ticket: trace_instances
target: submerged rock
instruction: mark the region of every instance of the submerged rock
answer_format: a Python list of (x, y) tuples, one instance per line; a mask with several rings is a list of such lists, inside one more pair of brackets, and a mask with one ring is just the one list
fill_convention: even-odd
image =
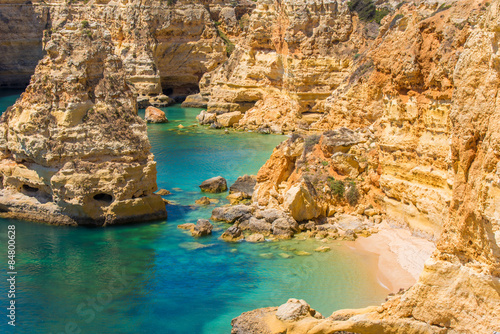
[(201, 199), (195, 200), (195, 202), (196, 204), (201, 205), (210, 205), (211, 203), (210, 199), (208, 197), (204, 196), (200, 198)]
[(163, 111), (155, 107), (150, 106), (146, 108), (145, 114), (145, 118), (146, 122), (151, 123), (168, 123), (168, 119)]
[(332, 249), (329, 247), (325, 246), (321, 246), (317, 248), (313, 251), (318, 252), (328, 252)]
[(197, 225), (193, 223), (185, 223), (183, 224), (177, 225), (177, 228), (187, 230), (191, 230)]
[(221, 176), (217, 176), (204, 181), (202, 183), (199, 187), (200, 187), (201, 191), (205, 192), (214, 193), (219, 193), (223, 192), (227, 190), (227, 184), (226, 180), (222, 177)]
[(171, 193), (171, 192), (165, 189), (161, 189), (159, 190), (155, 193), (161, 196), (170, 195)]

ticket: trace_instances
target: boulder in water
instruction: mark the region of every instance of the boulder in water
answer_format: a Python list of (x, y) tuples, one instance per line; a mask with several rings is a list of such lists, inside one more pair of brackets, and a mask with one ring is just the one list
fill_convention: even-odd
[(217, 176), (204, 181), (202, 183), (199, 187), (200, 187), (201, 191), (205, 192), (214, 193), (219, 193), (223, 192), (227, 190), (227, 182), (223, 177), (219, 176)]

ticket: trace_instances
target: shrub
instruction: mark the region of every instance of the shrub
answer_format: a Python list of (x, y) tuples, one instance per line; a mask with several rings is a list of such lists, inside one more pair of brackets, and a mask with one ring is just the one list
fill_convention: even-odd
[(387, 9), (385, 8), (381, 8), (383, 9), (378, 10), (377, 9), (374, 17), (374, 21), (378, 23), (379, 24), (381, 24), (381, 20), (387, 15), (391, 12)]
[(328, 161), (323, 161), (321, 162), (323, 166), (328, 166), (329, 165)]
[(390, 23), (389, 28), (390, 29), (392, 29), (396, 24), (398, 20), (404, 17), (405, 16), (401, 14), (397, 14), (392, 20)]
[(84, 35), (91, 39), (92, 39), (92, 34), (90, 30), (86, 29), (83, 31), (83, 33)]
[(335, 180), (334, 178), (330, 177), (327, 178), (327, 183), (331, 190), (334, 196), (335, 195), (338, 199), (343, 198), (345, 190), (345, 185), (343, 181), (339, 180)]
[(226, 45), (226, 52), (228, 57), (230, 57), (235, 48), (235, 46), (223, 32), (219, 29), (217, 23), (216, 25), (217, 32), (219, 36), (222, 39)]
[(355, 182), (350, 182), (349, 187), (349, 188), (346, 194), (346, 198), (349, 204), (349, 205), (354, 206), (356, 205), (359, 199), (360, 195), (356, 185)]
[(314, 146), (314, 145), (318, 144), (321, 137), (321, 135), (319, 134), (312, 134), (314, 135), (307, 136), (305, 140), (304, 151), (304, 153), (308, 153)]
[(88, 21), (86, 20), (85, 20), (81, 22), (81, 27), (85, 29), (88, 28), (90, 27), (88, 26), (90, 26)]
[(368, 21), (372, 20), (375, 15), (376, 11), (376, 7), (372, 0), (353, 0), (348, 2), (348, 6), (349, 10), (354, 11), (356, 12), (361, 20)]
[(353, 0), (348, 2), (348, 6), (349, 10), (356, 12), (361, 20), (370, 22), (374, 21), (379, 24), (384, 17), (389, 14), (389, 10), (385, 8), (378, 10), (372, 0)]

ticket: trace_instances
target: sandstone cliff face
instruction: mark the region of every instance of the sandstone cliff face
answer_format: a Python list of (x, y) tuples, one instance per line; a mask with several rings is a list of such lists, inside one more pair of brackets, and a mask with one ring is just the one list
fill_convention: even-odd
[(374, 134), (368, 129), (356, 132), (346, 128), (341, 128), (320, 134), (306, 136), (294, 135), (275, 149), (271, 157), (259, 171), (257, 175), (257, 183), (252, 200), (262, 206), (280, 209), (291, 213), (292, 217), (298, 221), (305, 221), (326, 216), (333, 216), (336, 212), (357, 213), (363, 214), (366, 208), (376, 213), (380, 212), (382, 199), (385, 194), (380, 190), (378, 181), (380, 177), (379, 172), (378, 155), (375, 148), (376, 143)]
[(89, 33), (81, 28), (79, 23), (68, 22), (52, 33), (44, 45), (47, 55), (39, 63), (28, 87), (16, 104), (3, 114), (0, 123), (0, 150), (1, 154), (0, 173), (0, 209), (2, 215), (53, 223), (74, 224), (106, 224), (167, 217), (165, 206), (160, 196), (152, 193), (156, 190), (156, 171), (147, 136), (145, 123), (138, 117), (134, 95), (125, 82), (125, 72), (120, 58), (114, 54), (114, 48), (109, 31), (102, 25), (95, 25), (88, 28)]
[[(418, 282), (407, 291), (390, 299), (380, 307), (339, 311), (326, 320), (306, 317), (292, 323), (276, 319), (276, 309), (264, 309), (244, 315), (234, 321), (234, 333), (243, 333), (249, 329), (260, 328), (262, 333), (334, 333), (338, 331), (365, 333), (486, 333), (500, 329), (500, 220), (498, 214), (498, 114), (499, 65), (497, 60), (500, 2), (462, 1), (436, 13), (436, 7), (404, 5), (400, 10), (402, 15), (389, 21), (382, 27), (377, 48), (368, 52), (349, 81), (329, 98), (326, 104), (329, 113), (316, 125), (325, 129), (348, 125), (370, 125), (375, 145), (372, 154), (353, 152), (356, 159), (366, 156), (369, 171), (378, 162), (369, 179), (378, 185), (382, 195), (374, 198), (389, 217), (406, 222), (411, 228), (432, 233), (437, 237), (437, 250), (427, 262)], [(292, 177), (297, 171), (296, 161), (286, 151), (294, 146), (290, 142), (276, 150), (271, 157), (282, 167), (273, 172), (263, 167), (257, 188), (263, 205), (273, 205), (273, 199), (284, 193), (280, 186), (284, 180), (287, 188), (300, 183)], [(324, 133), (309, 160), (325, 155), (320, 143), (326, 137)], [(344, 164), (334, 162), (338, 169)]]
[(0, 3), (1, 8), (0, 13), (0, 52), (2, 55), (0, 62), (0, 88), (23, 88), (27, 86), (38, 62), (43, 57), (42, 46), (42, 33), (46, 26), (48, 18), (48, 10), (35, 11), (34, 7), (30, 4), (26, 4), (26, 1), (2, 0)]
[[(0, 61), (0, 86), (22, 86), (27, 84), (37, 62), (43, 55), (41, 45), (42, 36), (60, 28), (67, 22), (82, 23), (86, 31), (96, 23), (107, 27), (115, 47), (114, 51), (122, 60), (126, 74), (127, 81), (143, 106), (150, 104), (165, 105), (163, 94), (175, 96), (184, 96), (198, 92), (198, 83), (203, 74), (214, 69), (227, 59), (227, 47), (222, 35), (225, 31), (229, 36), (237, 36), (241, 30), (238, 20), (253, 8), (253, 1), (242, 1), (234, 5), (227, 1), (212, 0), (202, 1), (182, 0), (169, 2), (165, 1), (93, 1), (68, 4), (62, 1), (36, 1), (32, 4), (23, 4), (14, 0), (4, 0), (2, 4), (1, 21), (8, 23), (1, 28), (0, 46), (6, 55)], [(160, 94), (160, 101), (156, 98)]]
[(315, 122), (324, 111), (324, 101), (339, 85), (350, 69), (352, 62), (345, 55), (350, 54), (354, 55), (361, 43), (350, 36), (354, 34), (360, 35), (348, 9), (346, 3), (334, 1), (288, 1), (278, 2), (267, 0), (258, 2), (257, 8), (247, 18), (244, 35), (230, 59), (215, 71), (205, 75), (200, 82), (201, 95), (209, 97), (207, 112), (217, 114), (238, 111), (246, 114), (237, 126), (252, 129), (264, 128), (277, 133), (286, 132), (301, 127), (308, 128), (310, 123)]

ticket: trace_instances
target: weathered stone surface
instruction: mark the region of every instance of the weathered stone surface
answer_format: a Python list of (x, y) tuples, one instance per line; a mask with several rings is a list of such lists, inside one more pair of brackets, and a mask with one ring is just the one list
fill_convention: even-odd
[(200, 94), (193, 94), (195, 95), (190, 95), (186, 97), (186, 99), (182, 102), (181, 106), (184, 108), (206, 108), (208, 100)]
[(234, 206), (220, 207), (213, 209), (211, 219), (215, 221), (224, 221), (228, 223), (233, 223), (238, 220), (245, 219), (249, 219), (251, 216), (254, 210), (251, 206), (241, 205)]
[(314, 198), (310, 193), (308, 187), (302, 183), (295, 186), (293, 186), (285, 193), (284, 198), (284, 207), (292, 216), (292, 217), (298, 221), (302, 221), (307, 220), (318, 217), (322, 212), (321, 208), (317, 204)]
[(155, 193), (161, 196), (165, 196), (171, 194), (171, 192), (165, 189), (160, 189)]
[(196, 204), (201, 205), (210, 205), (211, 203), (210, 199), (208, 197), (204, 196), (200, 198), (201, 199), (195, 200), (195, 202)]
[(162, 218), (166, 217), (165, 205), (160, 196), (156, 194), (156, 165), (151, 154), (145, 123), (138, 117), (133, 93), (125, 83), (125, 73), (121, 59), (114, 54), (115, 49), (106, 26), (97, 25), (92, 30), (92, 40), (69, 22), (54, 31), (45, 44), (46, 55), (37, 68), (26, 91), (16, 104), (2, 115), (0, 122), (0, 150), (2, 158), (0, 165), (0, 203), (4, 216), (54, 223), (73, 224), (93, 224), (100, 225)]
[(222, 177), (221, 176), (217, 176), (204, 181), (202, 183), (199, 187), (204, 192), (215, 193), (219, 193), (223, 192), (227, 190), (227, 184), (226, 180)]
[(345, 2), (329, 1), (310, 2), (298, 1), (275, 2), (269, 1), (257, 2), (257, 8), (249, 15), (245, 36), (227, 62), (216, 70), (204, 76), (200, 83), (201, 92), (209, 96), (208, 111), (219, 114), (241, 112), (244, 116), (235, 126), (256, 130), (266, 128), (266, 132), (279, 133), (297, 128), (299, 123), (306, 127), (320, 118), (324, 111), (324, 101), (348, 74), (352, 63), (346, 59), (345, 54), (355, 54), (355, 50), (363, 48), (364, 38), (357, 33), (355, 38), (349, 39), (354, 29), (353, 20)]
[(191, 229), (191, 233), (193, 237), (199, 237), (209, 235), (212, 233), (213, 226), (208, 220), (204, 219), (198, 219), (198, 220), (195, 226)]
[(309, 315), (310, 307), (304, 300), (290, 299), (287, 302), (279, 307), (276, 312), (276, 316), (279, 320), (286, 321), (293, 321), (298, 319)]
[(229, 191), (231, 193), (241, 193), (244, 198), (251, 198), (257, 181), (256, 180), (256, 176), (246, 175), (238, 177), (238, 178), (233, 185), (230, 186)]
[(267, 235), (271, 234), (272, 229), (272, 225), (264, 220), (255, 218), (256, 217), (251, 217), (248, 222), (248, 229), (252, 231), (253, 232), (261, 233), (262, 234)]
[(228, 242), (235, 242), (244, 239), (244, 235), (243, 237), (242, 232), (237, 226), (231, 226), (221, 235), (221, 239)]
[(168, 123), (168, 119), (163, 111), (155, 107), (150, 106), (146, 108), (145, 114), (145, 118), (146, 122), (151, 123)]
[(264, 242), (265, 241), (265, 237), (263, 234), (257, 233), (255, 233), (245, 238), (245, 241), (249, 242), (254, 243)]
[[(328, 141), (321, 138), (316, 142), (306, 139), (302, 155), (288, 163), (292, 168), (280, 182), (275, 182), (285, 169), (270, 170), (270, 165), (264, 167), (265, 177), (258, 181), (254, 201), (267, 206), (280, 208), (285, 192), (301, 183), (304, 175), (308, 176), (318, 195), (311, 198), (318, 203), (335, 203), (324, 212), (342, 220), (337, 214), (354, 181), (360, 197), (355, 205), (342, 205), (342, 212), (363, 214), (369, 204), (388, 217), (409, 225), (412, 230), (425, 232), (438, 238), (437, 249), (428, 261), (416, 284), (407, 291), (390, 299), (380, 307), (335, 312), (329, 319), (304, 318), (288, 324), (254, 312), (256, 318), (244, 320), (247, 325), (259, 318), (257, 328), (279, 328), (282, 333), (333, 333), (340, 331), (363, 333), (400, 333), (404, 327), (404, 333), (461, 333), (494, 332), (500, 325), (499, 292), (500, 260), (498, 252), (500, 230), (497, 212), (498, 154), (494, 153), (499, 144), (497, 94), (499, 88), (497, 55), (498, 40), (492, 37), (498, 31), (500, 2), (496, 0), (486, 7), (479, 1), (456, 1), (438, 9), (428, 2), (404, 5), (384, 21), (379, 35), (364, 57), (357, 61), (349, 77), (324, 103), (326, 115), (313, 125), (324, 130), (338, 129), (343, 126), (353, 129), (360, 138), (352, 145), (322, 145)], [(336, 153), (353, 155), (359, 165), (356, 181), (346, 180), (347, 173), (352, 179), (353, 174), (330, 159)], [(293, 136), (269, 159), (278, 166), (285, 155), (284, 147), (294, 148)], [(353, 229), (347, 228), (346, 235), (356, 236)]]
[(219, 124), (224, 127), (229, 127), (239, 122), (239, 121), (243, 116), (241, 112), (236, 111), (234, 112), (224, 113), (224, 114), (216, 116), (216, 119)]
[(298, 224), (293, 219), (279, 218), (272, 223), (272, 234), (279, 237), (284, 238), (288, 238), (292, 237), (295, 233), (300, 231)]
[(203, 125), (210, 124), (214, 124), (216, 121), (217, 120), (216, 115), (215, 113), (207, 113), (207, 111), (206, 110), (202, 110), (198, 116), (196, 117), (199, 123)]
[(273, 222), (279, 218), (285, 218), (284, 212), (280, 210), (276, 209), (268, 209), (264, 210), (256, 211), (255, 216), (260, 219), (265, 219), (268, 223), (272, 223)]

